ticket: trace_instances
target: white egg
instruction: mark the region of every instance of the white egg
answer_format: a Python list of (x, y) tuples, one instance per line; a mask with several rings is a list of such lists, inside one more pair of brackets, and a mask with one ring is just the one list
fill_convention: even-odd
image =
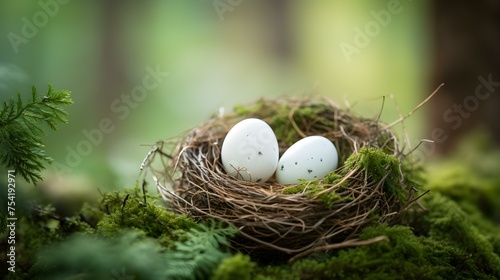
[(295, 184), (299, 183), (299, 179), (304, 179), (309, 180), (316, 179), (321, 179), (329, 173), (337, 168), (338, 164), (338, 153), (333, 143), (327, 138), (320, 136), (310, 136), (300, 140), (287, 149), (279, 160), (276, 176), (277, 181), (281, 184)]
[(259, 119), (253, 118), (249, 118), (237, 123), (227, 134), (223, 142), (221, 152), (221, 158), (225, 171), (230, 175), (236, 178), (248, 181), (257, 182), (265, 182), (273, 175), (277, 167), (279, 156), (279, 149), (276, 137), (271, 127), (265, 122)]

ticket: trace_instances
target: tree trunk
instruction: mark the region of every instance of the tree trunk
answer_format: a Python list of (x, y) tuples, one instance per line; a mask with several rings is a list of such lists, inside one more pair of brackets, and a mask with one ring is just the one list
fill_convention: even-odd
[(496, 145), (500, 145), (500, 86), (483, 86), (477, 91), (479, 85), (484, 84), (481, 80), (480, 75), (485, 80), (492, 80), (500, 83), (500, 2), (492, 0), (469, 1), (465, 0), (454, 1), (447, 0), (443, 1), (431, 1), (432, 9), (433, 47), (433, 66), (431, 74), (431, 87), (435, 87), (444, 81), (445, 85), (432, 102), (432, 108), (429, 121), (430, 131), (436, 128), (443, 128), (448, 136), (446, 141), (436, 145), (437, 151), (442, 154), (449, 153), (456, 145), (459, 140), (479, 125), (484, 125), (491, 133), (492, 138)]

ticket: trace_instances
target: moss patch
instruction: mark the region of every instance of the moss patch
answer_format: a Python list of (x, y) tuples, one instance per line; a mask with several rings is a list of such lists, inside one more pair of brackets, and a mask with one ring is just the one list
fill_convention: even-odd
[(488, 237), (490, 232), (482, 228), (476, 228), (470, 218), (455, 202), (441, 195), (434, 195), (426, 198), (425, 205), (429, 210), (412, 223), (412, 227), (406, 226), (392, 226), (382, 225), (365, 228), (361, 234), (359, 239), (368, 239), (380, 236), (387, 236), (389, 241), (384, 241), (365, 246), (337, 251), (332, 254), (322, 253), (298, 261), (291, 265), (271, 266), (265, 266), (255, 275), (255, 279), (497, 279), (500, 275), (499, 257), (492, 242)]
[(231, 280), (235, 279), (242, 280), (251, 280), (254, 274), (257, 265), (251, 261), (250, 257), (242, 254), (243, 253), (238, 253), (233, 256), (225, 259), (222, 261), (214, 272), (211, 278), (213, 280)]
[(368, 239), (377, 236), (384, 235), (390, 238), (388, 242), (383, 241), (371, 245), (340, 251), (332, 257), (323, 256), (300, 260), (290, 266), (274, 267), (270, 266), (263, 269), (260, 277), (266, 277), (270, 279), (454, 279), (447, 276), (454, 273), (454, 266), (448, 261), (455, 253), (451, 247), (443, 246), (436, 242), (415, 236), (409, 227), (399, 226), (390, 227), (384, 225), (376, 227), (367, 227), (359, 237)]
[(401, 186), (402, 179), (399, 170), (399, 161), (397, 157), (390, 155), (379, 149), (365, 146), (360, 149), (358, 154), (354, 154), (345, 161), (345, 170), (347, 171), (357, 169), (364, 169), (371, 178), (376, 181), (384, 181), (383, 190), (389, 195), (394, 195), (400, 200), (405, 200), (406, 196)]
[[(383, 181), (383, 189), (387, 196), (395, 196), (401, 201), (405, 201), (407, 198), (406, 194), (401, 185), (402, 181), (399, 169), (400, 165), (399, 159), (394, 156), (388, 154), (381, 150), (376, 148), (362, 147), (358, 153), (354, 153), (345, 161), (345, 165), (338, 172), (332, 172), (328, 174), (321, 180), (316, 179), (312, 180), (301, 180), (299, 184), (295, 186), (285, 188), (282, 192), (284, 194), (304, 194), (309, 198), (317, 198), (324, 203), (326, 207), (330, 207), (336, 203), (346, 201), (352, 200), (352, 197), (343, 197), (336, 192), (351, 184), (352, 178), (343, 179), (353, 170), (364, 170), (373, 181)], [(326, 192), (322, 192), (335, 185), (339, 185)]]
[(324, 192), (329, 186), (322, 183), (316, 179), (311, 181), (305, 180), (300, 180), (299, 184), (291, 187), (285, 188), (282, 193), (285, 194), (305, 194), (309, 198), (316, 198), (323, 203), (326, 207), (330, 208), (336, 203), (352, 200), (352, 197), (344, 197), (336, 193), (335, 190), (331, 190)]
[[(125, 192), (115, 192), (104, 195), (101, 204), (105, 205), (107, 210), (111, 209), (111, 213), (103, 217), (97, 225), (97, 232), (105, 237), (112, 237), (120, 233), (125, 229), (135, 229), (139, 230), (149, 237), (157, 238), (163, 246), (167, 247), (171, 246), (173, 241), (176, 241), (178, 237), (191, 228), (199, 226), (193, 220), (184, 216), (177, 215), (167, 211), (154, 203), (158, 197), (149, 195), (142, 196), (138, 188), (134, 188)], [(144, 200), (151, 201), (145, 203)]]
[[(450, 246), (462, 254), (463, 258), (456, 260), (460, 262), (455, 265), (459, 267), (467, 266), (466, 272), (472, 275), (483, 273), (494, 275), (496, 277), (500, 277), (500, 258), (498, 252), (498, 244), (492, 243), (499, 241), (490, 238), (491, 234), (497, 235), (500, 231), (500, 227), (478, 227), (470, 215), (463, 211), (458, 204), (448, 198), (438, 194), (427, 197), (424, 201), (428, 212), (420, 216), (415, 223), (415, 227), (419, 233), (444, 245)], [(485, 279), (485, 278), (474, 276), (475, 279)]]
[(293, 114), (292, 118), (295, 123), (299, 124), (311, 122), (316, 123), (321, 123), (325, 128), (330, 128), (334, 127), (334, 123), (328, 118), (322, 116), (327, 113), (331, 114), (333, 112), (328, 112), (327, 107), (319, 105), (296, 107), (298, 108), (292, 108), (285, 103), (270, 104), (264, 100), (261, 100), (250, 106), (239, 105), (234, 107), (234, 111), (237, 116), (246, 117), (244, 118), (254, 117), (266, 120), (273, 130), (282, 145), (289, 147), (294, 143), (303, 138), (294, 128), (290, 120), (290, 114), (293, 109)]
[(449, 163), (436, 164), (429, 167), (429, 182), (427, 186), (431, 190), (436, 191), (451, 198), (459, 204), (464, 210), (469, 211), (479, 210), (484, 216), (500, 223), (500, 204), (498, 200), (500, 197), (500, 177), (489, 176), (480, 172), (474, 171), (473, 167), (466, 164)]

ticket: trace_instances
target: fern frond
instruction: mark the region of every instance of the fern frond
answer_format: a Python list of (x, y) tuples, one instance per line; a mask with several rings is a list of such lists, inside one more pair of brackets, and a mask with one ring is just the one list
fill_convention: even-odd
[(2, 103), (2, 110), (0, 113), (0, 163), (10, 169), (16, 170), (23, 178), (29, 182), (36, 183), (42, 179), (40, 175), (45, 162), (49, 162), (53, 159), (45, 155), (44, 147), (41, 136), (46, 134), (41, 125), (44, 124), (48, 126), (53, 130), (57, 130), (60, 123), (67, 124), (67, 112), (59, 106), (64, 105), (69, 105), (73, 104), (70, 91), (64, 90), (54, 90), (51, 84), (48, 84), (48, 93), (44, 96), (39, 96), (34, 86), (32, 87), (31, 98), (27, 104), (24, 104), (19, 92), (16, 97)]
[(219, 265), (222, 260), (231, 255), (226, 251), (229, 247), (229, 242), (227, 238), (235, 236), (238, 231), (233, 226), (225, 227), (222, 223), (218, 223), (212, 220), (209, 225), (201, 223), (198, 228), (192, 228), (185, 234), (186, 240), (176, 242), (175, 250), (167, 252), (166, 256), (168, 260), (167, 267), (168, 277), (175, 279), (207, 279), (215, 268)]

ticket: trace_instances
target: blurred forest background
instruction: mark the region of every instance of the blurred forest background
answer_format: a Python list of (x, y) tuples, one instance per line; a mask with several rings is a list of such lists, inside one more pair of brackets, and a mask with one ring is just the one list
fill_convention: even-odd
[[(122, 1), (118, 0), (96, 1), (43, 0), (39, 1), (0, 1), (0, 94), (3, 101), (19, 92), (28, 97), (33, 83), (42, 94), (47, 88), (47, 83), (52, 83), (56, 89), (71, 89), (75, 104), (69, 108), (69, 123), (45, 138), (47, 154), (66, 167), (62, 182), (50, 166), (45, 176), (51, 185), (76, 189), (114, 189), (133, 185), (139, 174), (139, 166), (150, 148), (142, 145), (174, 137), (205, 121), (223, 106), (227, 111), (237, 104), (247, 104), (259, 98), (316, 94), (328, 96), (341, 104), (348, 104), (366, 117), (377, 117), (386, 96), (381, 119), (389, 124), (403, 114), (407, 114), (443, 82), (447, 83), (443, 91), (405, 122), (408, 138), (414, 146), (423, 138), (431, 139), (433, 129), (440, 126), (452, 140), (462, 129), (450, 129), (452, 123), (441, 120), (445, 111), (474, 93), (480, 75), (486, 77), (493, 72), (493, 81), (499, 80), (498, 5), (492, 1), (474, 1), (476, 9), (471, 9), (464, 0), (447, 10), (448, 1), (385, 1), (251, 1), (221, 0), (199, 1)], [(498, 128), (498, 91), (491, 100), (481, 102), (470, 117), (463, 118), (465, 132), (471, 127)], [(70, 156), (88, 138), (82, 131), (96, 131), (104, 118), (110, 118), (114, 128), (78, 160)], [(126, 103), (122, 96), (130, 96), (135, 87), (143, 85), (145, 77), (158, 69), (163, 73), (157, 84), (136, 102)], [(445, 151), (444, 147), (453, 147), (451, 140), (436, 147), (438, 151)], [(118, 111), (117, 105), (126, 106), (129, 111)], [(432, 159), (438, 152), (432, 151), (425, 155)], [(390, 99), (393, 94), (398, 106)]]

